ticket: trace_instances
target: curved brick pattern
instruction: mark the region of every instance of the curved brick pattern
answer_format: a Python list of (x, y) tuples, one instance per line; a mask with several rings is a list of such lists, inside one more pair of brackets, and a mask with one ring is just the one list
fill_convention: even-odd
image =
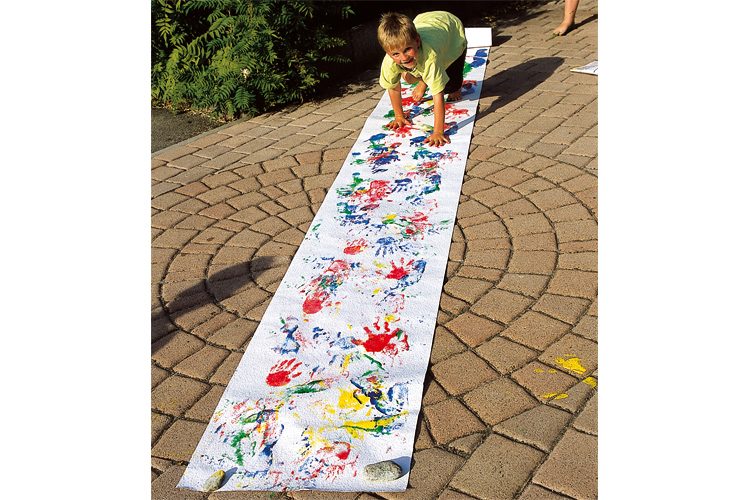
[(200, 493), (174, 488), (324, 197), (382, 92), (373, 73), (338, 97), (305, 103), (236, 123), (188, 143), (156, 153), (152, 159), (152, 497), (156, 499), (300, 499), (367, 500), (409, 498), (424, 500), (509, 499), (548, 500), (596, 498), (598, 329), (597, 77), (568, 71), (597, 58), (597, 5), (595, 0), (582, 0), (576, 17), (580, 27), (563, 37), (550, 36), (562, 16), (560, 1), (539, 5), (525, 19), (490, 19), (498, 43), (490, 53), (456, 218), (418, 427), (409, 489), (405, 493), (235, 492)]

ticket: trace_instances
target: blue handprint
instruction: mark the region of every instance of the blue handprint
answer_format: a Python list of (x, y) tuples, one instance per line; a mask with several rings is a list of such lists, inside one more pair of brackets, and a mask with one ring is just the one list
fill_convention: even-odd
[(382, 251), (382, 256), (384, 256), (390, 253), (394, 253), (399, 248), (396, 240), (392, 237), (384, 237), (377, 240), (376, 244), (379, 245), (376, 251), (376, 256), (380, 256)]
[(372, 136), (367, 140), (373, 143), (374, 143), (383, 139), (387, 136), (383, 133), (379, 133)]
[(393, 192), (396, 192), (405, 191), (409, 189), (409, 183), (410, 185), (412, 183), (411, 179), (407, 178), (404, 178), (400, 179), (396, 179), (395, 182), (395, 187), (393, 188)]
[(360, 215), (346, 215), (342, 223), (342, 226), (361, 224), (366, 225), (370, 223), (370, 219), (365, 213)]
[(422, 194), (429, 194), (436, 191), (440, 190), (441, 175), (436, 173), (426, 178), (427, 184), (423, 189)]

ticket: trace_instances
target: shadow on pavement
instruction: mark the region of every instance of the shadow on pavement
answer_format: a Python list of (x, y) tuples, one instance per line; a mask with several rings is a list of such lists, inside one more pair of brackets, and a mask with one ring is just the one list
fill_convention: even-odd
[(564, 58), (556, 57), (545, 57), (530, 60), (491, 76), (483, 84), (481, 92), (481, 98), (500, 96), (486, 109), (480, 109), (477, 114), (477, 119), (492, 113), (496, 110), (510, 103), (536, 87), (550, 77), (563, 62)]
[(569, 30), (566, 34), (571, 33), (579, 28), (584, 25), (588, 23), (598, 19), (598, 14), (593, 14), (595, 15), (590, 16), (582, 21), (578, 22), (576, 22), (573, 28), (574, 29)]
[(176, 295), (173, 299), (166, 302), (164, 311), (152, 313), (152, 355), (158, 352), (163, 345), (160, 341), (169, 337), (175, 332), (175, 325), (178, 331), (184, 329), (174, 323), (176, 319), (198, 310), (209, 304), (214, 304), (220, 307), (220, 302), (234, 295), (250, 284), (257, 284), (256, 280), (262, 276), (265, 271), (279, 266), (283, 263), (273, 256), (261, 256), (249, 261), (230, 266), (212, 274), (206, 279)]

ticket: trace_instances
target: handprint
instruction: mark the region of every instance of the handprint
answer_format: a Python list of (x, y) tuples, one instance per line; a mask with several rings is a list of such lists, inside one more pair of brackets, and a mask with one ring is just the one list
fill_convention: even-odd
[(445, 125), (446, 130), (445, 133), (446, 136), (450, 135), (454, 135), (456, 134), (458, 130), (458, 126), (457, 122), (450, 122)]
[(294, 371), (301, 365), (301, 361), (295, 364), (296, 359), (291, 359), (289, 360), (283, 360), (276, 363), (272, 368), (266, 379), (268, 385), (278, 387), (286, 385), (290, 382), (292, 378), (298, 377), (301, 373)]
[(393, 261), (391, 264), (392, 268), (385, 278), (398, 280), (397, 285), (392, 288), (393, 290), (405, 288), (412, 285), (420, 280), (426, 266), (426, 261), (422, 260), (411, 260), (405, 264), (403, 256), (400, 260), (400, 265)]
[(393, 190), (393, 192), (397, 192), (404, 191), (408, 190), (409, 186), (408, 185), (412, 183), (411, 179), (407, 178), (403, 178), (399, 179), (395, 179), (395, 186)]
[(341, 223), (342, 226), (353, 225), (366, 225), (370, 223), (370, 219), (365, 213), (360, 215), (346, 215), (344, 219)]
[(348, 255), (355, 255), (365, 250), (368, 246), (366, 240), (362, 239), (359, 239), (348, 243), (344, 249), (344, 253)]
[(376, 256), (380, 256), (382, 254), (384, 256), (390, 253), (394, 253), (398, 249), (398, 245), (396, 241), (393, 237), (384, 237), (377, 240), (376, 242), (379, 246), (376, 251)]

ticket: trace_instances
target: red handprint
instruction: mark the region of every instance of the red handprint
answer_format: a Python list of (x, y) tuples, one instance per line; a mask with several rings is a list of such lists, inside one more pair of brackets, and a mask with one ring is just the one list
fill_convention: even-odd
[(299, 376), (300, 372), (292, 373), (301, 365), (301, 361), (295, 364), (296, 359), (292, 359), (290, 360), (284, 360), (280, 361), (274, 365), (266, 379), (268, 385), (276, 387), (287, 385), (291, 380), (291, 379)]

